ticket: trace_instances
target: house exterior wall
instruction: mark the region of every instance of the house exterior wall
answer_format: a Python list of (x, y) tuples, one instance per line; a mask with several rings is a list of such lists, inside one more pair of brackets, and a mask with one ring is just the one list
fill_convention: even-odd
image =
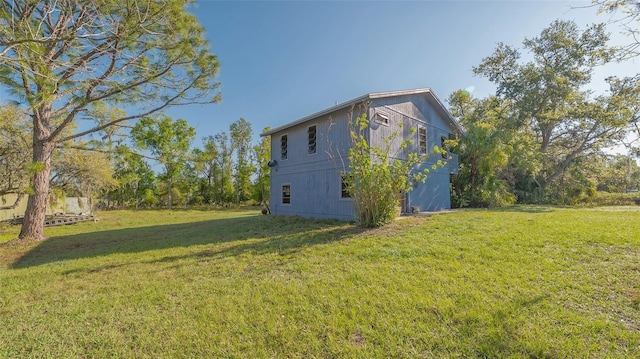
[[(272, 157), (278, 164), (271, 168), (271, 194), (270, 201), (271, 213), (275, 215), (296, 215), (304, 217), (350, 220), (356, 218), (351, 200), (341, 198), (341, 187), (340, 174), (348, 171), (348, 149), (351, 143), (348, 122), (359, 113), (351, 113), (351, 109), (346, 107), (271, 134)], [(412, 206), (417, 206), (422, 212), (450, 208), (450, 190), (449, 183), (450, 173), (457, 171), (457, 157), (453, 154), (447, 161), (447, 166), (432, 170), (431, 165), (443, 159), (441, 155), (433, 153), (433, 145), (440, 146), (440, 136), (448, 137), (450, 133), (456, 133), (449, 121), (443, 118), (424, 94), (411, 94), (407, 95), (373, 99), (369, 102), (368, 115), (371, 124), (365, 135), (373, 146), (382, 146), (386, 138), (396, 131), (400, 134), (392, 143), (394, 158), (405, 159), (409, 153), (419, 151), (418, 127), (426, 128), (428, 160), (413, 169), (419, 171), (429, 168), (430, 172), (425, 183), (418, 183), (415, 189), (408, 194), (407, 211), (411, 211)], [(316, 154), (308, 155), (308, 127), (316, 125)], [(287, 159), (280, 159), (282, 135), (287, 135)], [(283, 186), (290, 186), (290, 203), (283, 203)], [(402, 150), (400, 144), (407, 139), (414, 141), (406, 149)], [(378, 122), (375, 116), (379, 114), (388, 120), (388, 124)]]
[[(420, 172), (426, 169), (430, 170), (425, 183), (417, 183), (416, 187), (408, 193), (407, 211), (410, 211), (412, 207), (416, 207), (421, 211), (433, 211), (451, 208), (450, 189), (450, 173), (457, 173), (458, 165), (457, 155), (453, 154), (445, 155), (446, 159), (439, 153), (434, 153), (434, 146), (441, 147), (441, 137), (447, 138), (456, 131), (435, 109), (425, 96), (417, 94), (400, 97), (377, 99), (371, 103), (370, 117), (375, 119), (376, 114), (381, 113), (389, 117), (389, 127), (372, 120), (371, 133), (371, 140), (373, 145), (381, 145), (385, 139), (395, 131), (403, 134), (393, 142), (393, 147), (397, 149), (395, 157), (401, 159), (406, 159), (409, 153), (419, 151), (419, 127), (426, 129), (427, 143), (427, 160), (415, 167), (414, 172)], [(401, 143), (406, 140), (412, 141), (404, 151), (400, 149)], [(445, 166), (431, 167), (439, 161), (446, 161)]]
[[(348, 169), (347, 157), (350, 140), (348, 124), (351, 117), (349, 109), (344, 109), (336, 112), (272, 134), (271, 148), (272, 158), (277, 161), (277, 165), (271, 168), (271, 186), (270, 203), (271, 213), (275, 215), (298, 215), (303, 217), (324, 218), (333, 218), (349, 220), (354, 218), (351, 200), (340, 198), (341, 192), (340, 174)], [(308, 127), (316, 125), (316, 154), (308, 154)], [(290, 204), (283, 204), (282, 197), (282, 185), (290, 185)], [(281, 159), (281, 139), (283, 135), (287, 135), (287, 160)]]

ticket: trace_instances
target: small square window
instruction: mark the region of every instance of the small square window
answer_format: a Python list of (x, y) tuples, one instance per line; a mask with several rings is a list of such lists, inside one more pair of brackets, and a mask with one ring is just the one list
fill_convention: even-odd
[(288, 136), (286, 135), (282, 135), (281, 138), (280, 142), (281, 150), (281, 160), (286, 160), (288, 157)]
[(427, 153), (427, 137), (426, 128), (424, 127), (418, 127), (418, 145), (419, 154), (422, 155), (426, 155)]
[(282, 204), (290, 204), (291, 197), (290, 186), (291, 185), (282, 185)]
[(308, 154), (315, 154), (317, 149), (316, 144), (317, 144), (316, 137), (316, 127), (315, 125), (308, 127)]
[(389, 125), (389, 117), (385, 114), (381, 113), (377, 113), (376, 112), (375, 117), (376, 122), (386, 125)]

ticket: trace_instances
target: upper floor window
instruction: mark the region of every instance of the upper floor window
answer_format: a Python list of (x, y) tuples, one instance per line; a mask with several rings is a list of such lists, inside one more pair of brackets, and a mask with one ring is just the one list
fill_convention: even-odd
[(375, 121), (382, 124), (387, 125), (389, 125), (389, 116), (383, 113), (376, 113), (375, 116)]
[(315, 125), (308, 127), (307, 136), (308, 134), (308, 154), (315, 154), (317, 149), (316, 125)]
[(288, 139), (287, 135), (282, 135), (280, 140), (281, 156), (281, 160), (286, 160), (288, 156)]
[(427, 137), (426, 128), (424, 127), (418, 127), (418, 146), (419, 154), (422, 155), (426, 155), (427, 153)]

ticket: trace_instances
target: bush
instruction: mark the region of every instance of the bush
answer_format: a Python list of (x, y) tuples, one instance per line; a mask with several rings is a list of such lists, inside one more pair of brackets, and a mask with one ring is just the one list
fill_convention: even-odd
[[(365, 130), (369, 128), (369, 122), (365, 112), (351, 123), (352, 128), (350, 132), (352, 143), (348, 156), (350, 173), (344, 177), (344, 181), (352, 198), (358, 224), (364, 227), (380, 227), (392, 221), (398, 214), (398, 196), (411, 190), (413, 181), (425, 182), (428, 170), (411, 174), (412, 168), (423, 160), (415, 153), (409, 154), (406, 160), (391, 160), (391, 144), (398, 135), (397, 131), (385, 139), (383, 147), (371, 146), (365, 136)], [(407, 140), (402, 143), (403, 149), (411, 140)]]
[(640, 205), (640, 192), (624, 193), (597, 192), (591, 199), (589, 204), (595, 206), (609, 206), (632, 205)]

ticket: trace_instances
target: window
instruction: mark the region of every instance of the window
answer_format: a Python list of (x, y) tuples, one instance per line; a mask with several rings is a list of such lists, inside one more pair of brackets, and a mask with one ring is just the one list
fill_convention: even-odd
[(281, 160), (286, 160), (288, 156), (288, 139), (287, 135), (282, 135), (280, 140), (281, 152)]
[(381, 113), (377, 113), (376, 112), (375, 117), (376, 122), (386, 125), (389, 125), (389, 117), (385, 114)]
[(418, 127), (418, 145), (419, 155), (426, 155), (427, 153), (427, 137), (426, 128), (424, 127)]
[(282, 204), (290, 204), (291, 197), (290, 186), (289, 184), (285, 185), (282, 185)]
[(316, 125), (315, 125), (308, 127), (308, 153), (309, 155), (317, 153), (316, 152)]
[(340, 198), (343, 199), (347, 199), (351, 198), (351, 194), (349, 190), (348, 178), (349, 179), (350, 179), (352, 175), (350, 174), (342, 174), (341, 177), (341, 194)]

